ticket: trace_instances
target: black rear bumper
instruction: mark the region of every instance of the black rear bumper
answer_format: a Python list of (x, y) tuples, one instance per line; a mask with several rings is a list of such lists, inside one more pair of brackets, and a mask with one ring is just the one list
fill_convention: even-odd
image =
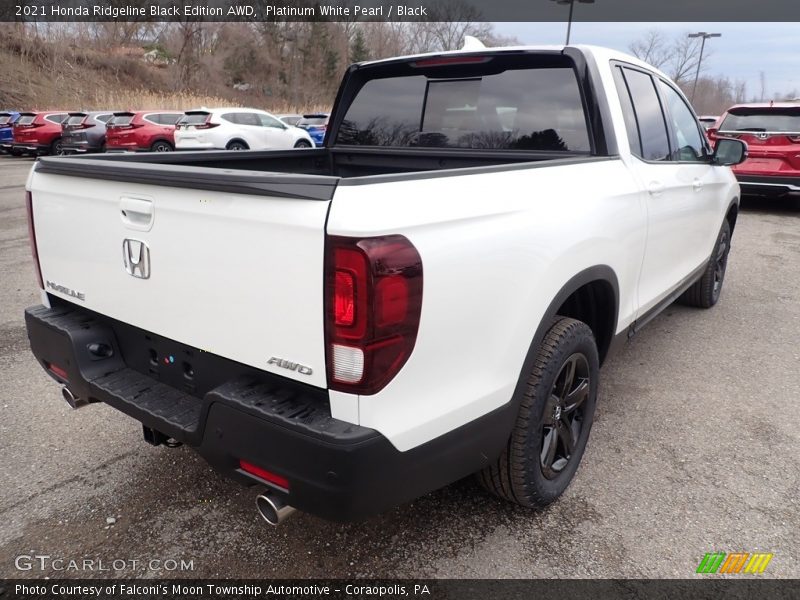
[(800, 193), (800, 177), (770, 176), (763, 176), (743, 175), (737, 174), (736, 176), (743, 194), (766, 196), (774, 197)]
[[(195, 448), (213, 467), (247, 485), (261, 484), (281, 492), (286, 491), (239, 469), (239, 460), (245, 460), (289, 480), (288, 503), (296, 508), (333, 520), (351, 520), (375, 514), (443, 486), (480, 469), (500, 453), (508, 437), (515, 413), (510, 404), (443, 436), (403, 453), (375, 430), (337, 420), (331, 416), (327, 391), (307, 386), (215, 356), (62, 302), (50, 309), (42, 306), (27, 309), (25, 315), (31, 348), (38, 361), (53, 378), (69, 387), (75, 396), (91, 402), (105, 402), (156, 431)], [(67, 372), (68, 383), (51, 371), (54, 364)], [(191, 380), (184, 366), (190, 361)]]

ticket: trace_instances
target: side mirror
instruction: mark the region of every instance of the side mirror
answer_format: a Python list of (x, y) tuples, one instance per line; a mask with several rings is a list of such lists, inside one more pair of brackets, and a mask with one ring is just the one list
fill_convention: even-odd
[(729, 138), (718, 138), (716, 141), (716, 147), (712, 158), (713, 164), (724, 166), (731, 166), (739, 164), (745, 161), (748, 157), (748, 148), (745, 142), (737, 139)]

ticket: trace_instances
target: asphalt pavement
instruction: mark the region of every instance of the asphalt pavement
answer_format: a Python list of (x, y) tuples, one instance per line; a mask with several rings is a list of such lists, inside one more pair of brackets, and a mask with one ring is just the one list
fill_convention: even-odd
[[(28, 243), (23, 186), (33, 160), (0, 156), (0, 577), (87, 576), (164, 577), (570, 577), (692, 578), (705, 552), (769, 552), (775, 555), (762, 577), (800, 578), (800, 347), (800, 200), (746, 200), (735, 232), (725, 285), (719, 305), (708, 311), (671, 305), (604, 367), (595, 423), (578, 477), (559, 501), (542, 511), (525, 510), (495, 499), (469, 478), (372, 519), (339, 525), (299, 513), (276, 529), (268, 526), (255, 511), (254, 492), (219, 476), (189, 448), (151, 447), (142, 440), (141, 424), (103, 404), (72, 411), (62, 399), (58, 385), (46, 376), (29, 353), (22, 309), (39, 302)], [(69, 569), (70, 560), (80, 561), (81, 569)]]

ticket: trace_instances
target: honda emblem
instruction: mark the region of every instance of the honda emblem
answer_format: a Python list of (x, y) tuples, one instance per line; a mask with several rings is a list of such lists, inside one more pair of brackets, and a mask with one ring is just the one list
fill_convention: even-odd
[(143, 241), (131, 239), (125, 239), (123, 242), (123, 258), (126, 271), (132, 276), (137, 278), (146, 279), (150, 278), (150, 253), (147, 244)]

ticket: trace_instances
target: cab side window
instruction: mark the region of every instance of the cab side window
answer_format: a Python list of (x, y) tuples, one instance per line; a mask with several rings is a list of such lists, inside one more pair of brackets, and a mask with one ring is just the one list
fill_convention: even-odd
[[(664, 114), (653, 79), (650, 75), (638, 70), (623, 68), (624, 79), (628, 89), (619, 91), (621, 97), (627, 92), (632, 105), (640, 142), (640, 148), (632, 148), (632, 152), (647, 161), (671, 161), (671, 152), (667, 127)], [(623, 101), (623, 112), (627, 111)]]
[(706, 147), (697, 122), (693, 114), (681, 96), (670, 86), (659, 80), (663, 99), (664, 98), (667, 105), (669, 117), (675, 137), (674, 144), (675, 148), (671, 160), (685, 162), (705, 162), (707, 155)]

